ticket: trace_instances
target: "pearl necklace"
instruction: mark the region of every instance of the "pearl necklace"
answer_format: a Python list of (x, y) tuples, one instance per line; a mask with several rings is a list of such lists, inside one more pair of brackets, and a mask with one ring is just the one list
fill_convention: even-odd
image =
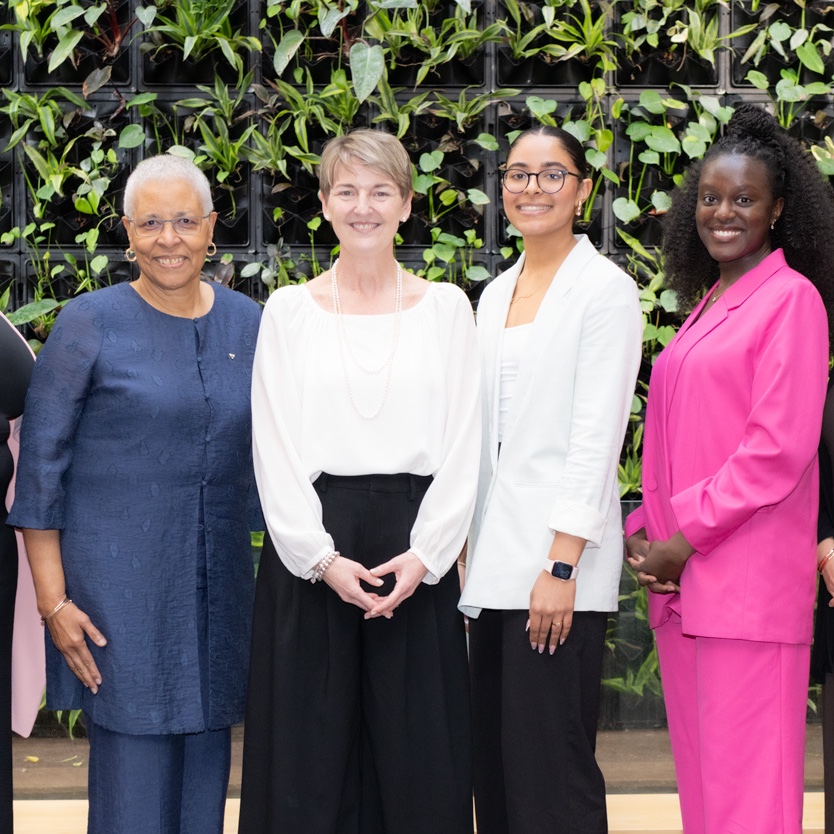
[[(394, 357), (397, 349), (399, 339), (403, 298), (403, 278), (401, 265), (397, 262), (395, 296), (394, 325), (390, 350), (382, 365), (374, 369), (363, 366), (356, 358), (348, 341), (342, 313), (337, 271), (339, 260), (338, 258), (331, 268), (331, 290), (333, 307), (337, 328), (337, 341), (341, 366), (350, 402), (358, 416), (369, 421), (374, 419), (381, 413), (388, 396)], [(347, 365), (348, 356), (359, 371), (372, 376), (386, 370), (383, 390), (379, 406), (371, 413), (365, 413), (357, 405)]]

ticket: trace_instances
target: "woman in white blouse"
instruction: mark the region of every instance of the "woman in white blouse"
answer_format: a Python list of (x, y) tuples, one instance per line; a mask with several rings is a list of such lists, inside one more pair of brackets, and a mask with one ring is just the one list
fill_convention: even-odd
[(465, 540), (474, 507), (480, 439), (479, 379), (471, 364), (478, 348), (471, 306), (461, 290), (449, 284), (427, 282), (402, 269), (394, 255), (392, 240), (411, 209), (411, 164), (398, 140), (380, 131), (359, 130), (329, 142), (321, 158), (320, 182), (323, 211), (340, 240), (339, 256), (330, 270), (306, 284), (278, 289), (265, 306), (253, 377), (253, 432), (256, 475), (268, 533), (259, 570), (245, 735), (240, 834), (400, 834), (459, 834), (472, 831), (471, 762), (466, 647), (454, 564)]
[(574, 236), (572, 225), (591, 189), (581, 143), (561, 129), (540, 126), (522, 133), (513, 144), (502, 176), (504, 211), (523, 237), (524, 255), (485, 289), (477, 312), (484, 395), (481, 473), (461, 608), (470, 618), (475, 800), (478, 834), (535, 834), (542, 831), (599, 834), (607, 831), (604, 781), (594, 756), (602, 659), (608, 612), (616, 611), (623, 545), (616, 471), (640, 360), (642, 323), (636, 288), (630, 277), (596, 251), (585, 235)]

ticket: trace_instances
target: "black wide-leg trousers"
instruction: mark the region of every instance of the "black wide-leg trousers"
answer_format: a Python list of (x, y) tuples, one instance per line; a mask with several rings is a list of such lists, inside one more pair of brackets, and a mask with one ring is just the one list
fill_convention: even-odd
[(575, 612), (568, 640), (551, 656), (547, 647), (542, 655), (532, 650), (526, 628), (527, 610), (484, 610), (469, 625), (473, 728), (475, 802), (478, 834), (606, 834), (607, 822), (604, 778), (594, 756), (605, 635), (608, 616), (605, 612)]
[[(449, 571), (436, 586), (423, 583), (395, 611), (392, 619), (363, 620), (363, 610), (345, 602), (324, 582), (314, 584), (291, 575), (281, 562), (271, 542), (265, 541), (258, 576), (244, 746), (240, 834), (472, 834), (470, 722), (466, 646), (462, 618), (456, 607), (459, 596), (457, 571)], [(411, 528), (431, 479), (409, 475), (335, 477), (324, 474), (314, 483), (322, 501), (324, 524), (342, 555), (372, 568), (407, 550)]]

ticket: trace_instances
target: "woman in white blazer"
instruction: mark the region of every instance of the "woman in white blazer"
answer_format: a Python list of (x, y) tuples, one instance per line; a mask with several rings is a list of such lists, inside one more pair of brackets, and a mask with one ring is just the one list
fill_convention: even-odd
[(475, 772), (475, 800), (479, 834), (535, 834), (542, 831), (600, 834), (607, 831), (604, 781), (594, 755), (603, 650), (608, 613), (616, 610), (623, 551), (617, 468), (641, 354), (642, 319), (636, 286), (629, 276), (596, 251), (585, 235), (574, 235), (572, 225), (591, 189), (581, 143), (560, 128), (538, 126), (518, 136), (502, 171), (504, 212), (523, 237), (524, 255), (485, 289), (477, 313), (483, 385), (483, 439), (478, 497), (460, 607), (469, 617)]

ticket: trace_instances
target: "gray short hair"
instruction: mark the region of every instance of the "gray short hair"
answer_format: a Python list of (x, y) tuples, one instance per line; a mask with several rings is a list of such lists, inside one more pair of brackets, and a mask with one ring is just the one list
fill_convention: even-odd
[(149, 182), (175, 179), (184, 180), (192, 186), (199, 199), (205, 214), (209, 214), (213, 209), (210, 185), (205, 175), (191, 160), (170, 154), (160, 154), (142, 160), (128, 177), (125, 187), (123, 201), (124, 214), (128, 217), (132, 217), (134, 212), (137, 192), (142, 186)]
[(332, 139), (324, 146), (319, 169), (319, 181), (322, 194), (327, 198), (332, 187), (337, 168), (340, 164), (349, 167), (353, 164), (361, 164), (383, 175), (396, 185), (404, 201), (413, 193), (411, 163), (406, 149), (396, 137), (381, 130), (362, 128)]

